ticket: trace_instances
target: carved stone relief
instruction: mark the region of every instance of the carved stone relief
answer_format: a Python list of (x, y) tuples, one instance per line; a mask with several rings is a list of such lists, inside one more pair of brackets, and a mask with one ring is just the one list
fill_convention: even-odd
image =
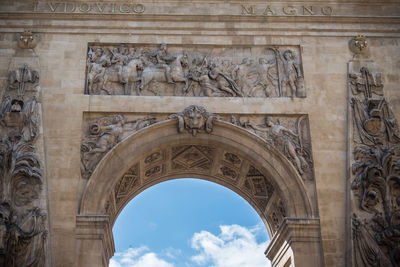
[(263, 210), (265, 210), (269, 200), (271, 197), (274, 191), (274, 187), (273, 186), (263, 174), (253, 166), (250, 166), (249, 170), (246, 176), (245, 185), (252, 193), (254, 197), (262, 209)]
[[(148, 184), (164, 177), (176, 174), (202, 174), (211, 176), (218, 180), (238, 187), (250, 197), (261, 212), (265, 213), (268, 205), (272, 207), (277, 221), (273, 223), (272, 215), (267, 215), (273, 225), (281, 223), (286, 215), (284, 205), (274, 187), (273, 183), (263, 174), (246, 160), (232, 151), (215, 147), (211, 145), (172, 145), (165, 148), (150, 152), (137, 161), (119, 180), (115, 185), (107, 203), (105, 208), (105, 212), (114, 218), (123, 207), (140, 189)], [(272, 230), (275, 231), (276, 227), (272, 225)]]
[(182, 112), (169, 116), (168, 118), (178, 118), (178, 130), (181, 134), (185, 129), (190, 132), (191, 132), (194, 137), (198, 132), (203, 130), (207, 133), (212, 132), (213, 120), (217, 118), (214, 114), (207, 112), (203, 107), (192, 105), (183, 110)]
[(0, 266), (8, 267), (19, 266), (45, 266), (45, 247), (47, 235), (46, 224), (46, 214), (40, 207), (39, 199), (42, 192), (43, 176), (41, 162), (36, 150), (36, 143), (38, 135), (40, 122), (39, 109), (36, 97), (38, 89), (39, 73), (26, 64), (20, 67), (10, 71), (8, 77), (9, 86), (4, 91), (0, 109), (0, 170), (1, 188), (0, 195), (1, 199), (0, 208)]
[(83, 178), (88, 179), (97, 164), (109, 150), (120, 142), (126, 135), (146, 127), (156, 122), (156, 118), (151, 116), (139, 118), (132, 120), (126, 120), (123, 115), (116, 115), (112, 116), (108, 116), (97, 119), (89, 124), (86, 136), (83, 138), (81, 146), (81, 172)]
[(264, 139), (267, 142), (283, 153), (292, 163), (299, 173), (304, 179), (313, 179), (313, 163), (311, 149), (311, 140), (308, 127), (308, 118), (305, 116), (299, 116), (295, 118), (286, 117), (277, 117), (267, 116), (261, 119), (254, 119), (250, 116), (245, 116), (235, 115), (230, 117), (230, 122), (235, 125), (242, 127)]
[(129, 190), (139, 184), (139, 165), (137, 164), (130, 168), (119, 181), (114, 187), (115, 201), (117, 205), (118, 206), (121, 200), (122, 199), (126, 197)]
[(398, 125), (383, 95), (383, 84), (381, 80), (381, 74), (371, 71), (366, 67), (352, 70), (349, 74), (350, 108), (352, 119), (352, 162), (351, 195), (353, 205), (352, 226), (353, 257), (355, 266), (400, 266), (400, 138), (400, 134)]
[(210, 171), (211, 166), (213, 161), (214, 155), (213, 155), (215, 150), (212, 147), (196, 145), (188, 145), (186, 146), (178, 146), (172, 148), (172, 169), (179, 170), (189, 170), (196, 169), (207, 172)]
[(185, 96), (230, 97), (306, 97), (300, 51), (299, 47), (256, 47), (223, 49), (219, 48), (200, 47), (196, 49), (179, 47), (169, 47), (165, 44), (161, 44), (158, 48), (153, 46), (133, 45), (126, 44), (117, 46), (101, 45), (89, 45), (87, 59), (86, 94), (130, 95)]
[[(85, 134), (81, 143), (82, 178), (88, 179), (99, 162), (108, 151), (127, 136), (154, 123), (172, 119), (177, 121), (177, 129), (179, 133), (188, 133), (195, 136), (199, 133), (211, 134), (214, 120), (226, 121), (243, 128), (259, 136), (283, 154), (293, 165), (304, 180), (312, 180), (314, 176), (313, 171), (313, 163), (311, 149), (311, 140), (309, 132), (307, 115), (275, 116), (252, 115), (248, 116), (238, 115), (214, 114), (206, 111), (203, 107), (193, 105), (186, 108), (181, 112), (172, 115), (154, 114), (126, 117), (122, 114), (85, 119)], [(207, 158), (210, 151), (206, 152), (203, 148), (197, 146), (177, 147), (173, 154), (173, 166), (177, 169), (201, 168), (208, 170), (210, 162)], [(241, 159), (232, 153), (224, 153), (224, 163), (219, 169), (221, 175), (236, 179), (238, 168), (241, 164)], [(161, 152), (154, 152), (145, 158), (145, 163), (149, 165), (165, 157)], [(163, 170), (163, 166), (156, 168), (151, 169), (145, 168), (149, 177)]]
[(274, 197), (276, 198), (272, 201), (271, 208), (268, 212), (268, 216), (270, 219), (272, 223), (272, 231), (275, 232), (278, 230), (285, 217), (287, 217), (286, 210), (285, 206), (283, 202), (279, 197)]

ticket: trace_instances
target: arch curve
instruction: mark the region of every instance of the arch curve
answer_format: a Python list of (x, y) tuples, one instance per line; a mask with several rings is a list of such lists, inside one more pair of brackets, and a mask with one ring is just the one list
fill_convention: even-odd
[(313, 200), (312, 192), (307, 191), (307, 186), (289, 160), (280, 152), (256, 135), (232, 124), (218, 120), (214, 120), (212, 133), (200, 133), (195, 136), (189, 133), (178, 133), (176, 119), (170, 119), (155, 124), (131, 134), (108, 152), (98, 164), (88, 182), (82, 196), (79, 209), (79, 218), (86, 216), (108, 216), (108, 227), (113, 224), (119, 213), (131, 199), (147, 188), (164, 181), (176, 178), (190, 177), (203, 179), (217, 183), (232, 190), (240, 195), (253, 206), (267, 226), (270, 236), (275, 236), (286, 218), (316, 218), (316, 204)]

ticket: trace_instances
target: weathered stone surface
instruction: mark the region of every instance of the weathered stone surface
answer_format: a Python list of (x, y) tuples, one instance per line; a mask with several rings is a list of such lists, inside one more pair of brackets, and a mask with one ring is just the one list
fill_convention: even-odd
[[(116, 11), (112, 12), (112, 2), (104, 2), (104, 13), (95, 6), (98, 1), (74, 1), (76, 8), (72, 13), (72, 1), (64, 14), (64, 2), (60, 1), (53, 13), (48, 1), (37, 1), (37, 13), (33, 1), (1, 1), (0, 8), (0, 89), (8, 88), (8, 71), (22, 67), (27, 60), (16, 55), (28, 55), (32, 49), (20, 49), (18, 35), (28, 29), (41, 37), (34, 50), (40, 59), (40, 66), (32, 68), (40, 73), (41, 93), (37, 100), (43, 111), (43, 130), (38, 131), (37, 150), (43, 173), (47, 178), (37, 200), (44, 209), (48, 198), (50, 223), (48, 239), (51, 243), (51, 266), (79, 266), (78, 259), (100, 266), (108, 261), (99, 257), (112, 255), (112, 246), (104, 246), (103, 239), (97, 239), (95, 247), (85, 238), (86, 232), (76, 228), (97, 225), (99, 232), (93, 231), (88, 236), (99, 238), (102, 229), (109, 233), (108, 218), (78, 219), (80, 198), (93, 177), (82, 179), (81, 146), (86, 137), (101, 138), (89, 133), (89, 125), (100, 118), (121, 115), (128, 121), (154, 115), (159, 123), (164, 125), (166, 117), (180, 112), (190, 105), (197, 105), (229, 122), (231, 114), (237, 117), (250, 117), (250, 125), (266, 128), (258, 133), (252, 128), (238, 127), (231, 132), (224, 131), (225, 138), (241, 140), (249, 134), (263, 142), (244, 147), (222, 147), (217, 152), (218, 163), (214, 165), (212, 181), (217, 182), (226, 179), (226, 186), (243, 183), (244, 197), (254, 188), (242, 178), (247, 174), (249, 157), (270, 156), (270, 161), (264, 161), (266, 167), (281, 166), (267, 174), (260, 164), (255, 166), (275, 187), (266, 209), (272, 213), (264, 214), (269, 221), (279, 221), (279, 211), (268, 206), (280, 202), (275, 193), (279, 191), (282, 201), (291, 191), (283, 186), (281, 176), (288, 172), (301, 181), (298, 185), (287, 179), (288, 185), (295, 187), (303, 184), (308, 197), (295, 199), (319, 204), (314, 208), (320, 223), (302, 221), (297, 229), (309, 224), (320, 227), (323, 262), (327, 266), (350, 266), (352, 256), (345, 247), (351, 234), (351, 211), (346, 206), (346, 185), (353, 181), (347, 172), (351, 167), (346, 159), (347, 151), (354, 152), (346, 147), (346, 143), (353, 140), (347, 136), (347, 98), (346, 83), (350, 82), (346, 63), (351, 59), (375, 60), (378, 71), (367, 66), (374, 77), (376, 91), (379, 86), (379, 80), (375, 73), (380, 73), (387, 107), (392, 110), (393, 118), (400, 119), (399, 22), (399, 6), (397, 1), (377, 1), (350, 2), (346, 1), (280, 2), (263, 3), (255, 1), (240, 3), (236, 1), (142, 1), (145, 10), (141, 13), (135, 13), (131, 2), (129, 6), (130, 13), (121, 13), (119, 9), (123, 1), (116, 3)], [(170, 90), (167, 95), (157, 96), (149, 91), (156, 88), (151, 85), (138, 96), (134, 90), (128, 95), (123, 95), (123, 85), (116, 81), (106, 83), (120, 95), (85, 95), (88, 47), (133, 47), (156, 52), (162, 43), (167, 43), (168, 54), (199, 51), (202, 60), (212, 47), (215, 51), (231, 51), (249, 48), (264, 50), (268, 47), (293, 50), (302, 66), (302, 72), (307, 93), (305, 98), (273, 97), (221, 97), (173, 96), (173, 84), (161, 84)], [(114, 214), (117, 210), (115, 198), (119, 198), (119, 205), (123, 205), (128, 191), (123, 188), (149, 186), (169, 177), (158, 177), (155, 170), (165, 173), (170, 170), (166, 163), (169, 156), (163, 152), (166, 148), (150, 135), (143, 137), (143, 131), (151, 127), (159, 129), (156, 123), (133, 133), (143, 142), (143, 147), (130, 146), (129, 151), (119, 152), (120, 146), (115, 146), (106, 153), (97, 153), (96, 168), (101, 167), (114, 186), (126, 174), (119, 191), (110, 196), (113, 187), (108, 188), (105, 202), (101, 204), (104, 213)], [(314, 176), (299, 175), (297, 159), (284, 151), (271, 146), (272, 142), (259, 137), (273, 129), (265, 124), (265, 116), (272, 117), (274, 125), (281, 125), (299, 136), (290, 135), (285, 137), (302, 163), (302, 156), (314, 172)], [(221, 132), (220, 121), (214, 120), (212, 133), (200, 132), (195, 136), (190, 132), (178, 133), (176, 118), (165, 133), (171, 137), (169, 141), (191, 138), (187, 143), (174, 143), (174, 146), (207, 146)], [(355, 56), (349, 49), (349, 41), (360, 33), (368, 38), (368, 52)], [(301, 151), (299, 135), (296, 119), (307, 114), (309, 141)], [(263, 53), (242, 52), (229, 57), (238, 66), (245, 57), (258, 60)], [(287, 253), (277, 265), (294, 264), (298, 266), (304, 258), (296, 258), (295, 253)], [(304, 214), (293, 210), (297, 203), (290, 202), (285, 207), (287, 214)], [(377, 120), (371, 120), (368, 129), (383, 129)], [(135, 179), (134, 163), (138, 160), (143, 168), (137, 170), (139, 179)], [(312, 147), (312, 167), (304, 153)], [(274, 236), (282, 245), (288, 235), (282, 234)], [(364, 211), (357, 215), (361, 221), (371, 213)], [(359, 198), (353, 198), (352, 207), (359, 208)], [(131, 132), (124, 129), (121, 139), (125, 140)], [(362, 138), (373, 142), (377, 141), (366, 133)], [(197, 177), (204, 178), (205, 172), (198, 168)], [(351, 72), (359, 76), (362, 65)], [(85, 3), (92, 5), (91, 11), (85, 12)], [(127, 164), (118, 167), (114, 166), (121, 160)], [(329, 11), (328, 6), (332, 8), (332, 13), (327, 15), (321, 10)], [(287, 159), (285, 167), (276, 163)], [(373, 203), (369, 198), (365, 206), (371, 207)], [(308, 231), (310, 237), (319, 232)], [(113, 160), (106, 155), (118, 155)], [(77, 243), (75, 233), (83, 243)], [(356, 79), (355, 86), (363, 87)], [(148, 149), (153, 142), (155, 148)], [(192, 85), (200, 85), (193, 80)], [(90, 254), (90, 258), (81, 258)]]
[[(352, 117), (352, 125), (351, 134), (352, 142), (350, 146), (352, 153), (351, 197), (353, 202), (351, 221), (354, 265), (359, 266), (400, 266), (400, 260), (398, 256), (400, 250), (400, 200), (399, 196), (400, 178), (400, 130), (396, 120), (384, 97), (381, 73), (373, 72), (361, 60), (360, 64), (350, 63), (349, 88), (351, 92), (350, 105), (350, 113)], [(355, 69), (358, 65), (363, 65), (357, 73)]]
[(299, 47), (239, 47), (228, 50), (211, 47), (197, 48), (174, 47), (172, 53), (168, 51), (167, 44), (163, 43), (159, 48), (135, 46), (123, 44), (119, 46), (106, 46), (94, 45), (88, 47), (86, 94), (131, 95), (160, 95), (218, 97), (305, 97), (306, 93)]
[[(24, 266), (46, 266), (50, 262), (46, 255), (47, 237), (47, 205), (40, 204), (40, 199), (43, 195), (42, 189), (45, 184), (42, 164), (39, 156), (36, 152), (40, 127), (40, 113), (37, 99), (39, 76), (37, 71), (25, 64), (18, 68), (10, 70), (8, 74), (8, 87), (3, 89), (3, 99), (0, 105), (0, 202), (0, 266), (9, 266), (13, 267)], [(26, 100), (27, 96), (31, 98)]]

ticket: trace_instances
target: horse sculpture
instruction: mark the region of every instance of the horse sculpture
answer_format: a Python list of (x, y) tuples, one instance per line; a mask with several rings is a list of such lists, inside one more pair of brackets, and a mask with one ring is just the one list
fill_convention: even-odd
[[(169, 64), (170, 70), (170, 75), (174, 84), (174, 95), (181, 95), (185, 92), (188, 87), (188, 78), (186, 77), (184, 68), (188, 65), (188, 60), (186, 54), (176, 54), (174, 60)], [(144, 68), (141, 77), (141, 81), (138, 92), (138, 96), (143, 91), (148, 90), (149, 86), (152, 82), (158, 82), (167, 83), (166, 73), (165, 75), (165, 69), (159, 67), (156, 65), (154, 66), (149, 66)], [(178, 87), (176, 83), (184, 83), (182, 90), (181, 88), (181, 93), (179, 93)], [(158, 92), (154, 90), (150, 90), (156, 95), (158, 95)]]
[(124, 95), (131, 95), (132, 88), (134, 88), (135, 82), (139, 81), (138, 69), (139, 70), (143, 68), (143, 61), (140, 59), (132, 59), (126, 66), (122, 66), (121, 76), (118, 75), (119, 71), (115, 66), (108, 68), (103, 67), (101, 64), (93, 64), (91, 70), (88, 74), (88, 93), (94, 93), (100, 90), (104, 91), (108, 94), (113, 94), (107, 88), (108, 82), (121, 83), (124, 85)]

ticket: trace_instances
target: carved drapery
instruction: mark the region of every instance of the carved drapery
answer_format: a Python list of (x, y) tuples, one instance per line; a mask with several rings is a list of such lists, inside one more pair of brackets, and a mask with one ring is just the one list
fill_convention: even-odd
[(39, 73), (26, 64), (9, 72), (8, 78), (9, 86), (4, 90), (0, 110), (0, 177), (1, 181), (0, 226), (0, 266), (14, 267), (21, 266), (45, 266), (45, 247), (47, 234), (46, 225), (46, 212), (40, 208), (39, 199), (42, 192), (43, 176), (41, 162), (36, 150), (36, 144), (39, 131), (40, 120), (38, 103), (36, 97), (38, 90)]
[(257, 47), (224, 49), (214, 48), (197, 48), (199, 49), (176, 47), (170, 48), (165, 44), (161, 44), (160, 48), (126, 44), (118, 46), (96, 45), (89, 45), (87, 61), (86, 94), (131, 95), (159, 95), (221, 97), (306, 97), (301, 57), (299, 47)]
[[(206, 111), (203, 107), (193, 105), (186, 108), (181, 112), (167, 116), (163, 114), (149, 114), (146, 116), (141, 115), (128, 118), (121, 114), (110, 116), (105, 116), (95, 119), (89, 119), (86, 123), (85, 135), (83, 138), (81, 146), (81, 174), (83, 179), (88, 179), (104, 155), (123, 139), (139, 130), (147, 127), (155, 123), (171, 119), (176, 119), (178, 132), (191, 134), (195, 136), (199, 133), (203, 133), (210, 134), (213, 129), (213, 122), (216, 120), (225, 121), (233, 124), (257, 135), (281, 152), (292, 164), (304, 180), (312, 180), (314, 176), (310, 134), (309, 133), (308, 119), (306, 115), (285, 116), (231, 115), (222, 114), (218, 115)], [(152, 176), (162, 171), (161, 167), (148, 171), (147, 175)], [(235, 176), (234, 172), (226, 166), (221, 172)], [(234, 158), (229, 158), (234, 161)]]
[(351, 185), (352, 215), (351, 219), (353, 250), (353, 266), (400, 266), (400, 138), (400, 134), (398, 125), (383, 94), (383, 84), (381, 80), (381, 74), (371, 70), (366, 66), (350, 69), (349, 78), (351, 124), (351, 148), (352, 154), (351, 168), (352, 172)]

